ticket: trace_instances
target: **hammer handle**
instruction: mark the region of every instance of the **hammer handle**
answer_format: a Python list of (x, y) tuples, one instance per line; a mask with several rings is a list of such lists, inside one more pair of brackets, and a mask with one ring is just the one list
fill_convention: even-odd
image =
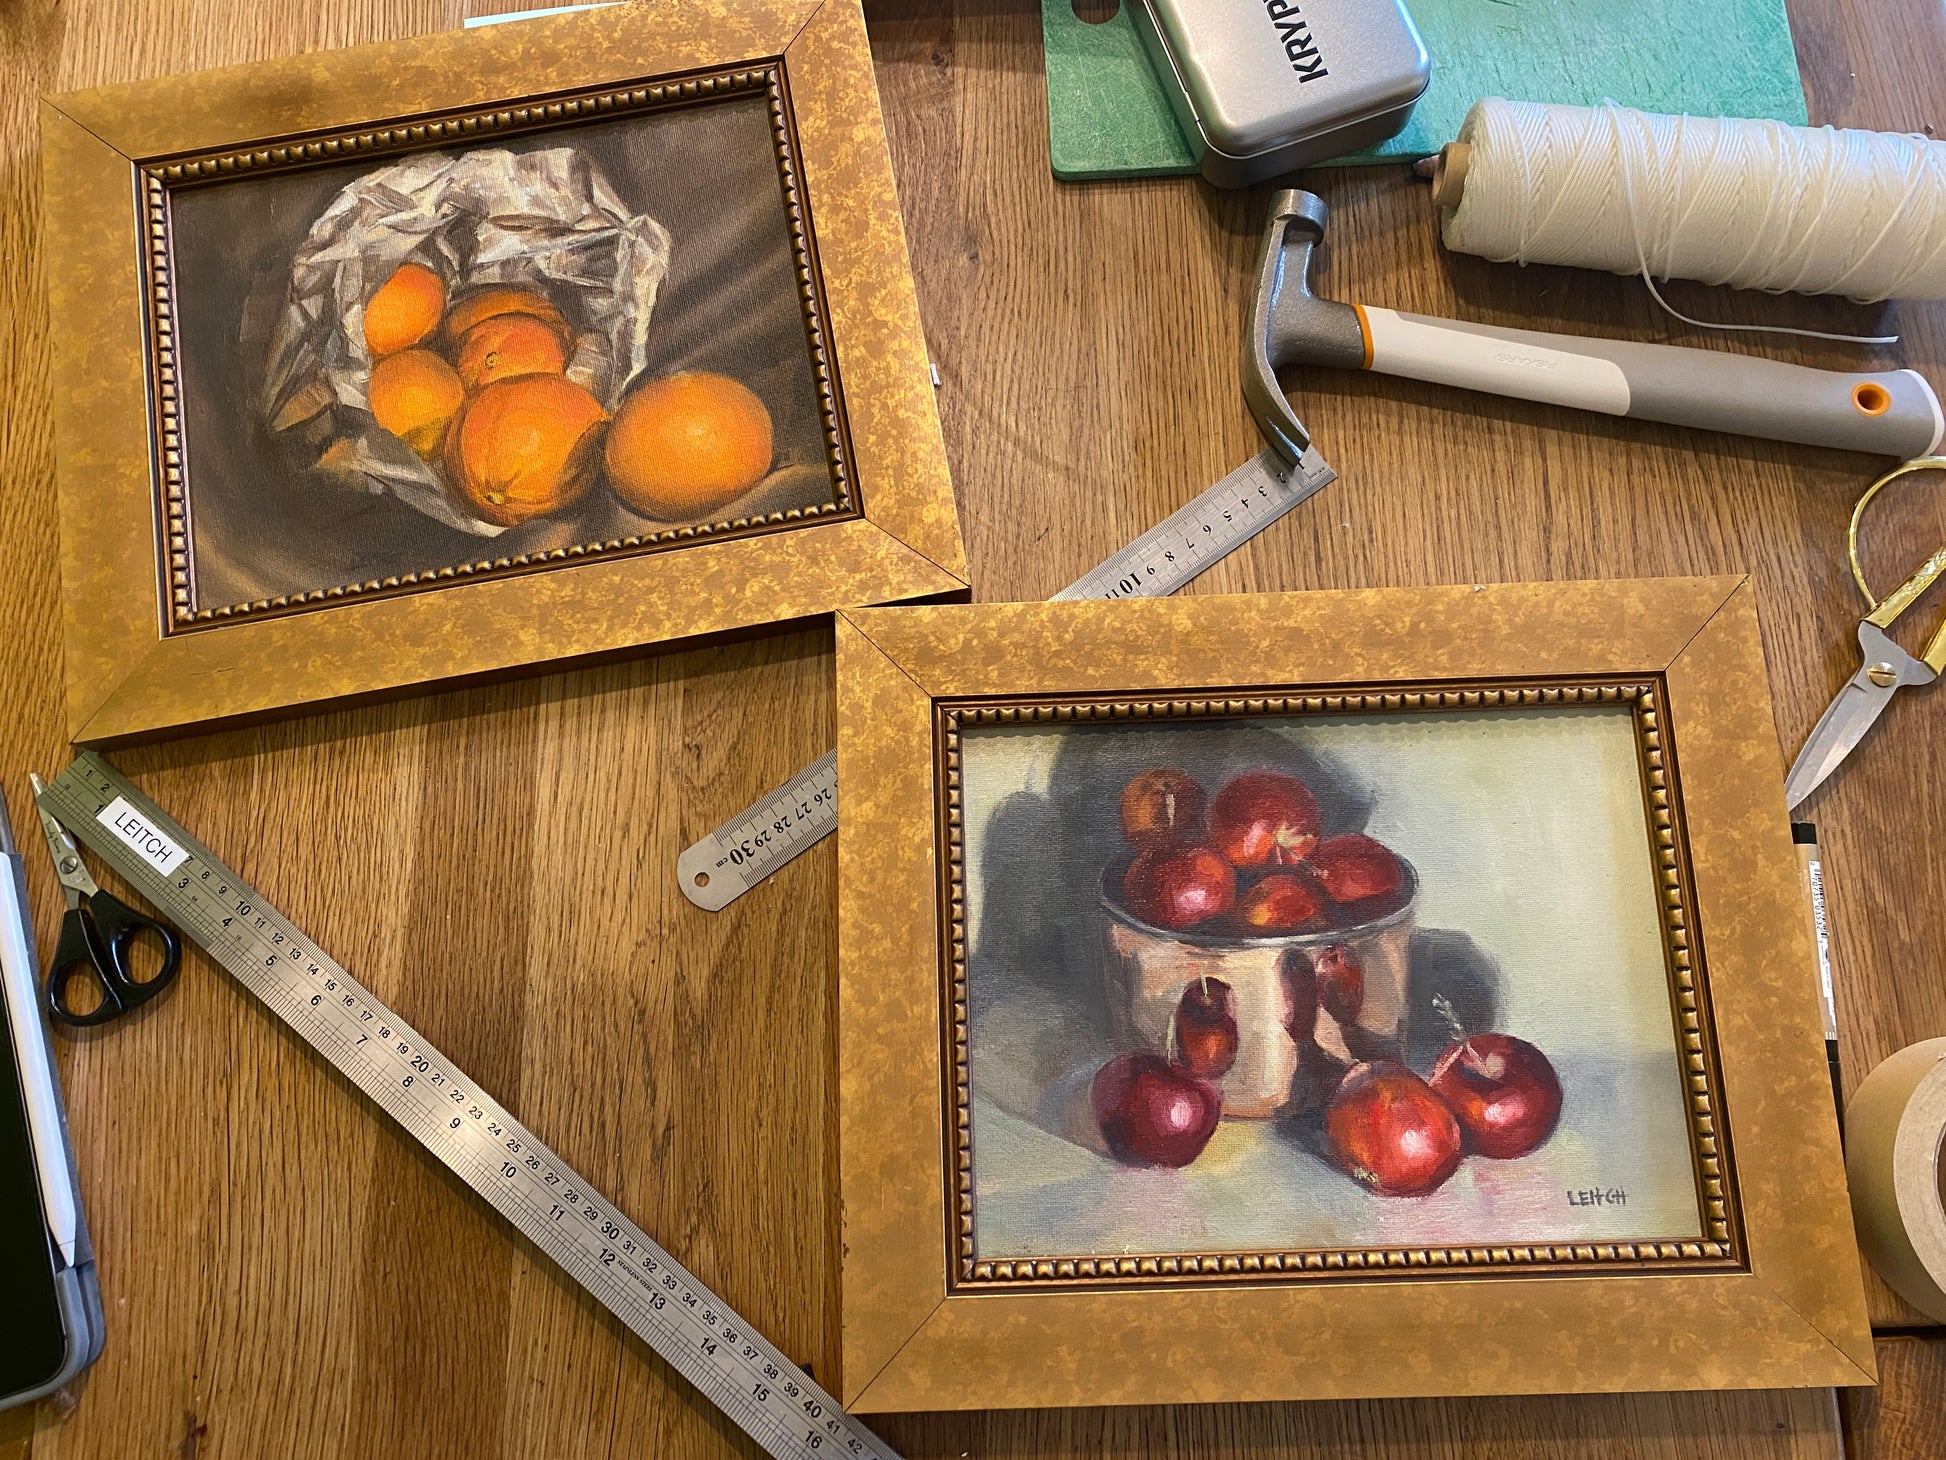
[(1502, 328), (1357, 306), (1366, 368), (1382, 373), (1624, 416), (1792, 442), (1907, 458), (1933, 454), (1946, 436), (1946, 418), (1930, 385), (1913, 370), (1868, 373), (1824, 370), (1722, 352)]

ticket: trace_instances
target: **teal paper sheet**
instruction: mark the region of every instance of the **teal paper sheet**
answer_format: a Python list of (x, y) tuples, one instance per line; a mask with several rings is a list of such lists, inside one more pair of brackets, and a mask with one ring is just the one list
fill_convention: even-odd
[[(1802, 126), (1808, 117), (1783, 0), (1407, 0), (1433, 61), (1433, 79), (1402, 134), (1339, 162), (1354, 164), (1423, 157), (1454, 138), (1467, 109), (1481, 96), (1587, 105), (1607, 99), (1646, 111), (1773, 119)], [(1063, 181), (1188, 173), (1197, 170), (1128, 14), (1128, 0), (1110, 21), (1091, 25), (1074, 14), (1070, 0), (1042, 0), (1051, 155), (1054, 174)]]

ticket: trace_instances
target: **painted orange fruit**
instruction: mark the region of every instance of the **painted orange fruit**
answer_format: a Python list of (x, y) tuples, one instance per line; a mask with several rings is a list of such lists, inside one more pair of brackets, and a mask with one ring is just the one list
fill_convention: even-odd
[(430, 459), (438, 455), (450, 421), (461, 405), (464, 393), (460, 377), (443, 358), (429, 350), (413, 348), (388, 355), (374, 363), (368, 384), (368, 400), (373, 415), (382, 427), (405, 442), (420, 457)]
[(367, 347), (374, 358), (384, 357), (417, 344), (438, 328), (445, 305), (445, 285), (438, 275), (430, 269), (414, 262), (400, 265), (365, 303), (363, 330)]
[(547, 297), (537, 290), (515, 286), (489, 286), (470, 293), (455, 301), (444, 319), (443, 337), (450, 346), (459, 342), (476, 327), (487, 320), (506, 315), (525, 315), (541, 319), (556, 328), (564, 340), (571, 337), (572, 332), (562, 314)]
[(528, 314), (506, 314), (487, 319), (469, 330), (460, 340), (453, 358), (461, 381), (469, 391), (498, 380), (531, 374), (563, 374), (568, 358), (567, 340), (550, 322)]
[(743, 384), (723, 375), (704, 372), (684, 372), (646, 382), (623, 400), (607, 438), (605, 464), (609, 481), (622, 501), (635, 511), (658, 521), (684, 521), (710, 514), (751, 490), (765, 477), (773, 458), (772, 420), (761, 400)]
[(448, 474), (462, 504), (486, 521), (508, 527), (566, 507), (581, 497), (594, 477), (605, 414), (593, 395), (559, 375), (533, 374), (492, 382), (468, 397), (448, 434), (444, 455)]

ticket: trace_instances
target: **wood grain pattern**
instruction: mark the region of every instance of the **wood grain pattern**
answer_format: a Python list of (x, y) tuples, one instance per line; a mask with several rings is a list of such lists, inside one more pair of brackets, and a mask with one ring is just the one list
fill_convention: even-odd
[[(834, 743), (830, 633), (823, 630), (117, 753), (115, 761), (793, 1355), (822, 1369), (837, 1353), (831, 1029), (835, 849), (821, 845), (726, 914), (700, 914), (674, 888), (677, 850)], [(127, 1026), (60, 1051), (109, 1315), (108, 1350), (66, 1399), (0, 1417), (0, 1460), (100, 1457), (734, 1455), (753, 1448), (199, 955), (173, 993)], [(1191, 179), (1060, 188), (1048, 177), (1037, 18), (1030, 0), (889, 0), (872, 8), (874, 50), (978, 597), (1041, 598), (1258, 448), (1235, 382), (1236, 337), (1263, 194), (1219, 195)], [(1193, 587), (1196, 592), (1752, 570), (1777, 701), (1781, 766), (1854, 662), (1842, 523), (1873, 462), (1316, 371), (1290, 379), (1296, 402), (1344, 479)], [(19, 820), (27, 770), (62, 764), (59, 645), (45, 284), (34, 95), (447, 28), (457, 0), (8, 0), (0, 20), (0, 467), (6, 594), (0, 600), (0, 773)], [(1811, 1392), (890, 1416), (880, 1429), (909, 1455), (1340, 1456), (1836, 1457), (1840, 1438), (1832, 1394)], [(1946, 728), (1925, 692), (1907, 696), (1816, 811), (1827, 844), (1848, 1083), (1895, 1047), (1946, 1030), (1946, 873), (1931, 849), (1946, 803), (1936, 770)], [(1334, 296), (1500, 323), (1683, 340), (1627, 280), (1443, 256), (1417, 184), (1388, 171), (1317, 176), (1335, 211), (1321, 285)], [(1815, 120), (1907, 129), (1946, 125), (1946, 19), (1932, 0), (1798, 0), (1792, 12)], [(1815, 361), (1910, 364), (1946, 381), (1946, 309), (1883, 310), (1907, 338), (1895, 352), (1702, 338), (1700, 344)], [(1871, 528), (1875, 568), (1889, 582), (1946, 536), (1946, 495), (1922, 482)], [(1671, 300), (1691, 313), (1856, 328), (1881, 311), (1675, 286)], [(1932, 1366), (1889, 1360), (1878, 1415), (1938, 1393)], [(51, 939), (58, 902), (46, 859), (29, 859), (39, 935)], [(1875, 1316), (1911, 1319), (1881, 1290)], [(448, 937), (471, 956), (433, 960)]]
[(1849, 1460), (1936, 1460), (1946, 1446), (1946, 1338), (1904, 1333), (1880, 1337), (1875, 1346), (1882, 1388), (1844, 1391), (1842, 1401)]

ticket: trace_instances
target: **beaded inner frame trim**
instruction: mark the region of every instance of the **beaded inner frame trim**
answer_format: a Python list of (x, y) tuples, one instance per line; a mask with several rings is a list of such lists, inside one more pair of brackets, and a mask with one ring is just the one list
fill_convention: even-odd
[[(1044, 697), (935, 702), (934, 710), (936, 825), (940, 869), (942, 1053), (949, 1292), (1118, 1286), (1264, 1284), (1346, 1279), (1518, 1276), (1546, 1273), (1748, 1270), (1728, 1137), (1722, 1132), (1720, 1075), (1675, 765), (1660, 715), (1666, 692), (1660, 675), (1511, 683), (1421, 684), (1156, 700)], [(1633, 713), (1648, 838), (1662, 903), (1663, 943), (1673, 1019), (1685, 1079), (1686, 1113), (1703, 1239), (1449, 1247), (1378, 1247), (979, 1259), (974, 1249), (965, 877), (961, 737), (969, 727), (1389, 714), (1627, 704)]]
[[(811, 218), (801, 183), (799, 153), (783, 59), (758, 65), (696, 74), (626, 89), (608, 89), (514, 107), (404, 120), (390, 126), (280, 142), (248, 150), (146, 161), (137, 167), (145, 227), (145, 286), (152, 402), (153, 478), (157, 483), (158, 576), (166, 587), (165, 635), (234, 621), (300, 612), (347, 600), (423, 591), (449, 582), (532, 572), (579, 560), (668, 550), (699, 541), (751, 536), (862, 516)], [(175, 323), (184, 303), (176, 300), (169, 204), (175, 189), (250, 175), (378, 157), (748, 96), (765, 96), (819, 405), (833, 497), (814, 506), (679, 527), (515, 555), (427, 566), (419, 571), (238, 603), (210, 605), (197, 601)]]

